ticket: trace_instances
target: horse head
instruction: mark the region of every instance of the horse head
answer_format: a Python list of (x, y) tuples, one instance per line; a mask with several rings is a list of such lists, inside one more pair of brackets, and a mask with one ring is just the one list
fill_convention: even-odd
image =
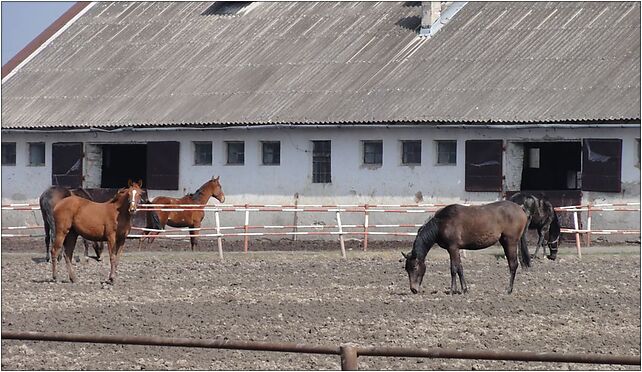
[(215, 197), (220, 203), (224, 203), (225, 199), (225, 195), (223, 191), (222, 187), (219, 181), (220, 177), (220, 176), (215, 177), (217, 178), (211, 177), (213, 178), (209, 181), (211, 189), (211, 196)]
[(141, 188), (142, 186), (142, 179), (137, 182), (132, 182), (130, 179), (128, 182), (128, 188), (124, 189), (127, 195), (127, 201), (129, 206), (128, 210), (130, 214), (134, 214), (137, 210), (138, 205), (141, 203), (143, 192)]
[(413, 294), (417, 294), (422, 283), (423, 278), (426, 270), (425, 260), (420, 260), (413, 251), (407, 254), (402, 252), (402, 254), (405, 259), (405, 269), (408, 274), (410, 285), (410, 289)]

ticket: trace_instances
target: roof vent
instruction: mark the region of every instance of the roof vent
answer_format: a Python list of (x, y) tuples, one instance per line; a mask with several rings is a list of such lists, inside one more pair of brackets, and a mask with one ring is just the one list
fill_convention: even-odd
[(226, 16), (242, 14), (246, 9), (253, 2), (233, 1), (218, 1), (210, 5), (201, 15), (222, 15)]
[(421, 26), (419, 34), (420, 36), (429, 37), (433, 36), (442, 27), (449, 22), (450, 19), (460, 10), (464, 7), (467, 2), (463, 1), (421, 1), (422, 13)]

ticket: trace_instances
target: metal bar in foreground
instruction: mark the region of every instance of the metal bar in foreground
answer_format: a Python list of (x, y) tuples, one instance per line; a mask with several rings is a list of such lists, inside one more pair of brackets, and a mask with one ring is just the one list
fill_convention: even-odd
[(640, 356), (636, 356), (601, 354), (573, 354), (497, 351), (480, 350), (476, 351), (437, 348), (429, 349), (389, 347), (361, 347), (354, 344), (344, 344), (338, 347), (324, 346), (290, 343), (243, 341), (158, 337), (152, 336), (110, 336), (67, 334), (59, 334), (35, 332), (1, 332), (2, 339), (71, 342), (142, 345), (185, 347), (283, 352), (340, 355), (342, 367), (347, 370), (357, 369), (357, 356), (409, 357), (426, 358), (460, 359), (501, 360), (535, 362), (548, 362), (627, 365), (640, 365)]

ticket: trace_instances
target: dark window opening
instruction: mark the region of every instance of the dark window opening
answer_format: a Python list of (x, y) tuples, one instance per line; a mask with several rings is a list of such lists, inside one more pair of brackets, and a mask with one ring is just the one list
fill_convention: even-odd
[(143, 186), (147, 188), (147, 145), (141, 144), (111, 144), (109, 145), (102, 145), (102, 167), (101, 188), (119, 188), (126, 187), (129, 180), (136, 181), (143, 180)]
[(56, 185), (74, 188), (77, 187), (82, 187), (83, 175), (83, 160), (84, 154), (82, 142), (62, 142), (52, 144), (52, 185)]
[(443, 141), (439, 140), (441, 141), (437, 141), (437, 165), (456, 165), (457, 141), (450, 141), (452, 140)]
[(503, 140), (469, 140), (465, 142), (465, 190), (471, 192), (489, 192), (502, 191), (502, 166)]
[(29, 159), (28, 166), (45, 166), (45, 142), (38, 142), (36, 143), (28, 143), (28, 152)]
[(2, 142), (1, 147), (2, 161), (1, 165), (12, 166), (16, 165), (16, 142)]
[(227, 150), (227, 164), (232, 165), (244, 165), (244, 142), (234, 142), (226, 142)]
[(280, 142), (276, 141), (263, 141), (262, 144), (262, 165), (280, 165)]
[(313, 183), (331, 183), (331, 141), (313, 141)]
[(582, 190), (590, 191), (609, 192), (621, 192), (621, 171), (622, 149), (622, 139), (584, 139), (582, 146)]
[(212, 165), (212, 142), (194, 142), (194, 165)]
[(581, 152), (581, 142), (538, 142), (536, 143), (524, 143), (524, 160), (522, 173), (521, 190), (575, 190), (580, 188)]
[(407, 165), (412, 165), (421, 164), (421, 141), (413, 140), (411, 141), (402, 141), (402, 164)]
[(248, 6), (253, 2), (241, 1), (217, 1), (208, 7), (201, 15), (235, 15)]
[(363, 141), (363, 163), (369, 165), (382, 165), (383, 149), (383, 141)]

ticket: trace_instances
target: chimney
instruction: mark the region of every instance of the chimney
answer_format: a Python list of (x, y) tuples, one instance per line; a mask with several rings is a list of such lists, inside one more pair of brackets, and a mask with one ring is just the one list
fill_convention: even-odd
[(421, 1), (422, 9), (421, 27), (419, 32), (419, 36), (431, 37), (455, 15), (459, 10), (463, 8), (466, 3), (465, 1)]

